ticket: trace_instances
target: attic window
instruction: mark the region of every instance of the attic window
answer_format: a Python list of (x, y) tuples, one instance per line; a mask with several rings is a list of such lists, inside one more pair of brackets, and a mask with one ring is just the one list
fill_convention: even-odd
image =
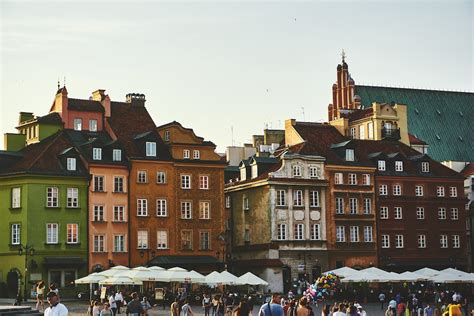
[(102, 158), (102, 153), (101, 148), (93, 148), (93, 160), (101, 160)]
[(345, 160), (348, 161), (354, 161), (354, 149), (346, 149), (346, 156)]
[(146, 156), (151, 157), (149, 156), (156, 157), (156, 143), (154, 142), (146, 142)]
[(75, 171), (76, 169), (76, 159), (74, 158), (67, 158), (67, 170), (71, 171)]
[(170, 139), (170, 132), (171, 131), (167, 130), (164, 132), (164, 139), (165, 141), (169, 141)]

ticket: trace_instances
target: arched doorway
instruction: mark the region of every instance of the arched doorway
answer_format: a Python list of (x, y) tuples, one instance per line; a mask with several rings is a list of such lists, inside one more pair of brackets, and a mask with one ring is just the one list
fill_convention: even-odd
[(15, 268), (12, 268), (7, 274), (7, 293), (8, 297), (15, 297), (18, 293), (21, 283), (21, 274), (19, 270)]

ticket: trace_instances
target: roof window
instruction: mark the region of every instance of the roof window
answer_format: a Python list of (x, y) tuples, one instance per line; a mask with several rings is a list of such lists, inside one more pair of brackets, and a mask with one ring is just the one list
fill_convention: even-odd
[(439, 135), (437, 134), (436, 133), (436, 137), (439, 141), (441, 139)]
[(441, 111), (438, 109), (436, 109), (437, 114), (440, 115), (441, 115)]

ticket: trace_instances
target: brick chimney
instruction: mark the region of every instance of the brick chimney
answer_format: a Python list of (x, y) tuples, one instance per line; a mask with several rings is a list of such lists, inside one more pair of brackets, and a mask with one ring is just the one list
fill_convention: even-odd
[(92, 99), (101, 103), (104, 108), (105, 112), (105, 117), (110, 117), (111, 115), (111, 104), (110, 98), (109, 96), (105, 94), (105, 89), (99, 89), (93, 92), (92, 93)]
[(126, 95), (126, 103), (129, 103), (133, 106), (139, 106), (144, 107), (146, 99), (144, 94), (134, 93), (130, 93)]

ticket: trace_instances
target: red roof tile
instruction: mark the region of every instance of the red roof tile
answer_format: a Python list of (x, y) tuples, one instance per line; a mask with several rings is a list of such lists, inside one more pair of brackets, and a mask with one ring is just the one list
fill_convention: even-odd
[(409, 133), (408, 134), (410, 144), (415, 145), (428, 145), (425, 142), (420, 139)]
[(465, 177), (467, 177), (471, 175), (474, 175), (474, 163), (469, 163), (461, 172), (461, 174)]

